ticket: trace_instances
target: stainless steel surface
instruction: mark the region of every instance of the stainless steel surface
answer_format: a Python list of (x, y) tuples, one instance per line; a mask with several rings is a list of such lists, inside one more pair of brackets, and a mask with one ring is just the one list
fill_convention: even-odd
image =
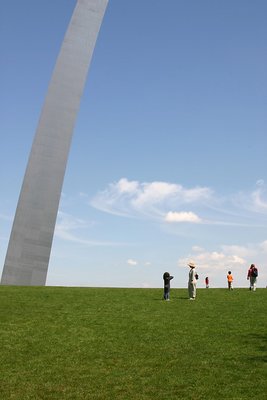
[(78, 0), (63, 42), (50, 83), (33, 143), (22, 187), (9, 242), (1, 283), (7, 285), (45, 285), (54, 231), (63, 181), (75, 122), (88, 70), (98, 34), (108, 1), (109, 0)]

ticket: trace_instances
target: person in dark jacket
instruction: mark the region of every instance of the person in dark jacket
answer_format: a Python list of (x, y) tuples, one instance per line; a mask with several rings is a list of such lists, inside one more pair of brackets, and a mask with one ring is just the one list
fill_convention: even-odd
[(165, 272), (163, 275), (164, 285), (164, 300), (170, 301), (170, 282), (173, 278), (174, 277), (170, 275), (169, 272)]
[(250, 268), (249, 269), (247, 274), (247, 278), (250, 282), (250, 285), (249, 290), (257, 291), (256, 290), (256, 286), (258, 274), (258, 270), (255, 264), (251, 264)]

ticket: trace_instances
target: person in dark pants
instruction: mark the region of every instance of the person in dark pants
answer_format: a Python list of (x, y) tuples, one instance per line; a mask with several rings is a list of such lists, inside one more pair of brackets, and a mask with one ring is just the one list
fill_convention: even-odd
[(165, 272), (163, 275), (164, 285), (164, 300), (170, 301), (170, 280), (174, 279), (172, 278), (174, 277), (170, 275), (169, 272)]

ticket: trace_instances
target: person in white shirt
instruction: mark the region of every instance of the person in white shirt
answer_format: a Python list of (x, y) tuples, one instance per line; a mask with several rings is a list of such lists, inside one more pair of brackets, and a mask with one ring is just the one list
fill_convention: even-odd
[(189, 300), (195, 300), (196, 296), (196, 284), (198, 275), (196, 274), (195, 269), (196, 265), (192, 262), (191, 261), (188, 265), (190, 268), (189, 275), (188, 286)]

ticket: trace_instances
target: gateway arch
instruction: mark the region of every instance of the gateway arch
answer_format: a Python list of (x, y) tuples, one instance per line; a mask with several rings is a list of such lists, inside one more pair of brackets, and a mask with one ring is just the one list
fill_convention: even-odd
[(96, 41), (107, 5), (108, 0), (78, 0), (61, 47), (48, 89), (33, 143), (21, 190), (8, 246), (1, 282), (4, 285), (45, 285), (59, 203), (72, 136), (82, 94)]

